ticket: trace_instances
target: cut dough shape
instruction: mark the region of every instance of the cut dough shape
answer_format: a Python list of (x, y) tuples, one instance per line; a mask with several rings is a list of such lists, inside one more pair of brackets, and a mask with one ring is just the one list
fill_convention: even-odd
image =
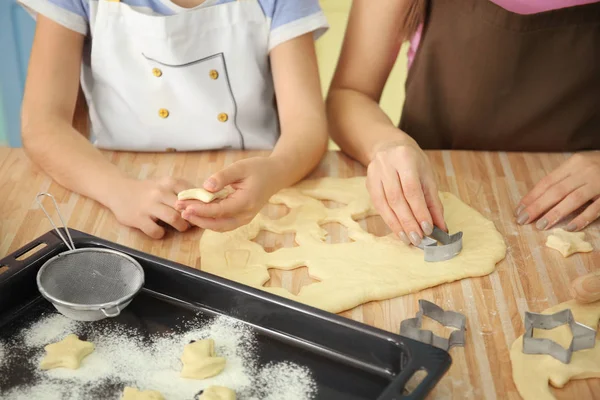
[(546, 246), (559, 251), (565, 258), (577, 252), (591, 252), (593, 249), (591, 243), (585, 241), (585, 232), (569, 232), (559, 228), (553, 230), (553, 234), (547, 237)]
[[(557, 388), (562, 388), (572, 379), (600, 378), (600, 335), (596, 336), (596, 343), (594, 348), (573, 352), (570, 364), (564, 364), (548, 355), (522, 354), (522, 334), (512, 345), (510, 352), (513, 379), (520, 394), (524, 400), (551, 400), (555, 398), (548, 383)], [(581, 304), (572, 300), (567, 302), (559, 304), (544, 311), (543, 314), (553, 314), (564, 309), (570, 308), (576, 321), (597, 330), (600, 317), (600, 302)], [(534, 330), (534, 336), (540, 338), (548, 338), (568, 348), (572, 335), (569, 327), (565, 325), (551, 330)]]
[(232, 188), (228, 186), (220, 191), (213, 193), (206, 190), (202, 188), (195, 188), (182, 191), (178, 193), (178, 200), (197, 200), (201, 201), (205, 203), (209, 203), (217, 199), (221, 199), (226, 197), (233, 192)]
[(201, 393), (197, 400), (236, 400), (236, 395), (234, 391), (226, 387), (218, 386), (210, 386)]
[(70, 334), (61, 341), (45, 346), (46, 355), (42, 360), (39, 367), (43, 370), (58, 368), (78, 369), (80, 366), (83, 359), (94, 351), (94, 344), (86, 341), (82, 341), (74, 334)]
[[(331, 312), (338, 313), (368, 302), (392, 298), (463, 278), (483, 276), (494, 271), (496, 263), (506, 256), (506, 244), (493, 223), (450, 193), (439, 193), (445, 209), (445, 218), (451, 232), (463, 231), (463, 249), (459, 255), (447, 261), (433, 263), (425, 262), (423, 250), (412, 246), (408, 246), (392, 236), (378, 237), (363, 230), (356, 220), (377, 215), (365, 186), (365, 177), (347, 179), (331, 178), (304, 181), (293, 187), (284, 189), (271, 198), (270, 203), (287, 205), (291, 212), (276, 221), (259, 214), (248, 224), (229, 232), (220, 233), (208, 230), (204, 232), (200, 242), (201, 270)], [(292, 270), (305, 265), (309, 270), (310, 276), (319, 281), (303, 287), (296, 296), (282, 288), (262, 286), (270, 279), (268, 269)], [(270, 253), (266, 252), (261, 245), (252, 241), (262, 229), (276, 233), (295, 232), (298, 247), (282, 248)], [(326, 232), (320, 225), (336, 221), (348, 228), (348, 237), (355, 242), (330, 244), (325, 243)], [(340, 208), (327, 208), (320, 200), (328, 200), (347, 205)], [(235, 258), (235, 268), (231, 268), (233, 251), (241, 255)], [(248, 251), (249, 257), (241, 256), (243, 250)]]
[(165, 400), (165, 399), (160, 392), (152, 390), (141, 391), (136, 388), (130, 387), (125, 387), (121, 400)]
[(204, 340), (195, 341), (185, 346), (181, 359), (183, 366), (181, 373), (181, 377), (191, 379), (203, 379), (215, 376), (222, 372), (226, 364), (226, 359), (221, 357), (216, 357), (214, 349), (214, 340), (209, 338)]

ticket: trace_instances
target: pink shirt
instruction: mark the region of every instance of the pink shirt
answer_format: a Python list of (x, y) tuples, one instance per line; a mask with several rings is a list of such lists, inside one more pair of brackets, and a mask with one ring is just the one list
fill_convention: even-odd
[[(489, 0), (497, 5), (511, 12), (519, 14), (533, 14), (557, 9), (571, 7), (598, 2), (600, 0)], [(409, 68), (412, 63), (416, 51), (420, 42), (422, 30), (422, 25), (421, 25), (411, 40), (408, 52), (408, 62)]]

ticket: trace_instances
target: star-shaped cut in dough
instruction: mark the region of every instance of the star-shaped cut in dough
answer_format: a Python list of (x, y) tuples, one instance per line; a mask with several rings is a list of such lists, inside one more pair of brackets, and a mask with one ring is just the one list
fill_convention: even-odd
[(94, 351), (95, 347), (93, 343), (85, 341), (81, 341), (75, 334), (70, 334), (61, 341), (45, 346), (46, 355), (41, 361), (40, 366), (42, 370), (46, 370), (58, 368), (78, 369), (80, 366), (83, 359)]
[(161, 393), (157, 391), (151, 390), (141, 391), (136, 388), (130, 387), (125, 387), (121, 400), (165, 400)]
[(585, 232), (568, 232), (562, 229), (558, 228), (553, 230), (553, 234), (548, 237), (546, 242), (546, 246), (559, 251), (565, 258), (577, 252), (591, 252), (593, 249), (592, 245), (584, 240), (585, 236)]
[(225, 358), (215, 356), (214, 343), (214, 339), (204, 339), (206, 340), (195, 341), (186, 345), (183, 352), (181, 359), (183, 366), (180, 377), (192, 379), (203, 379), (215, 376), (222, 372), (225, 367), (226, 362)]

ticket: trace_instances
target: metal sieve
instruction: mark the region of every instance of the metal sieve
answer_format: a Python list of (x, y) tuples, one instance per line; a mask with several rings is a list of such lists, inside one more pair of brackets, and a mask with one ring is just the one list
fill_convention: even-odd
[[(38, 193), (36, 200), (61, 239), (67, 246), (69, 250), (60, 253), (44, 263), (37, 274), (37, 283), (38, 289), (44, 298), (51, 302), (60, 313), (69, 318), (80, 321), (95, 321), (109, 317), (116, 317), (131, 302), (133, 298), (141, 289), (144, 283), (144, 271), (140, 264), (130, 256), (111, 249), (95, 248), (88, 247), (76, 249), (68, 229), (64, 221), (54, 197), (47, 193)], [(53, 221), (39, 199), (43, 196), (51, 197), (66, 234), (69, 240), (65, 238)]]

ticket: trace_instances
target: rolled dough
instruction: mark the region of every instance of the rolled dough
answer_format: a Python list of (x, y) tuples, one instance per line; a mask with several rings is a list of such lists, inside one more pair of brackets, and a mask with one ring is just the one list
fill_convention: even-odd
[[(570, 364), (564, 364), (548, 355), (534, 355), (522, 353), (522, 334), (513, 344), (510, 351), (513, 379), (520, 394), (524, 400), (551, 400), (555, 398), (548, 383), (557, 388), (562, 388), (572, 379), (600, 378), (600, 338), (597, 334), (595, 348), (573, 352)], [(570, 308), (576, 321), (591, 327), (597, 330), (600, 317), (600, 302), (581, 304), (572, 300), (544, 310), (543, 314), (552, 314), (567, 308)], [(568, 347), (572, 336), (568, 326), (561, 326), (552, 330), (534, 330), (535, 337), (552, 339), (564, 347)]]
[[(506, 245), (493, 223), (449, 193), (439, 193), (445, 209), (445, 218), (451, 232), (463, 231), (463, 250), (457, 257), (443, 262), (425, 263), (423, 251), (413, 246), (408, 246), (392, 236), (378, 237), (363, 230), (356, 220), (377, 214), (365, 186), (365, 177), (347, 179), (329, 178), (304, 181), (294, 187), (282, 190), (270, 199), (270, 203), (287, 205), (291, 212), (276, 221), (259, 214), (248, 224), (233, 231), (222, 233), (205, 230), (200, 242), (201, 270), (335, 313), (344, 311), (370, 301), (389, 299), (459, 279), (486, 275), (494, 271), (495, 264), (505, 257)], [(289, 270), (307, 266), (310, 276), (321, 281), (303, 287), (296, 296), (281, 288), (263, 286), (270, 278), (268, 267)], [(280, 249), (269, 254), (258, 244), (252, 241), (262, 229), (276, 233), (296, 232), (297, 247)], [(319, 225), (336, 222), (348, 227), (348, 236), (355, 242), (332, 244), (325, 243), (326, 231)], [(348, 205), (341, 208), (329, 209), (320, 200), (330, 200)]]
[(209, 203), (217, 199), (225, 198), (226, 197), (233, 192), (232, 188), (228, 186), (220, 191), (213, 193), (206, 190), (202, 188), (195, 188), (182, 191), (178, 193), (178, 200), (197, 200), (201, 201), (205, 203)]
[(553, 234), (548, 237), (546, 243), (547, 247), (557, 250), (565, 257), (567, 257), (578, 252), (591, 252), (593, 249), (591, 243), (585, 241), (585, 232), (569, 232), (559, 228), (553, 230)]
[(46, 356), (41, 360), (40, 367), (43, 370), (58, 368), (78, 369), (83, 359), (94, 351), (94, 344), (86, 341), (82, 341), (74, 334), (69, 334), (61, 341), (45, 346)]

